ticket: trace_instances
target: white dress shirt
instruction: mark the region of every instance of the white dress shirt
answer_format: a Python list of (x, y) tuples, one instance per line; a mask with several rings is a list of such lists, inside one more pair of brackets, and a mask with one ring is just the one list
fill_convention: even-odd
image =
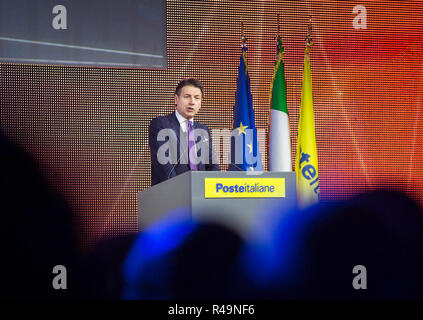
[(189, 120), (188, 120), (181, 115), (177, 110), (175, 110), (175, 114), (180, 124), (182, 130), (185, 134), (187, 131), (187, 121), (191, 121), (191, 124), (194, 125), (194, 121), (193, 118)]

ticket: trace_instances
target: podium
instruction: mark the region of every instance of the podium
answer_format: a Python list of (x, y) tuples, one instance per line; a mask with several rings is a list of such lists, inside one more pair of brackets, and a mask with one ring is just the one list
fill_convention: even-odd
[(165, 181), (138, 193), (138, 227), (140, 232), (155, 223), (163, 219), (173, 210), (184, 208), (188, 218), (198, 222), (209, 222), (223, 225), (243, 236), (247, 234), (257, 218), (266, 208), (272, 205), (277, 205), (278, 210), (288, 209), (296, 205), (296, 177), (295, 172), (263, 172), (258, 174), (242, 171), (189, 171)]

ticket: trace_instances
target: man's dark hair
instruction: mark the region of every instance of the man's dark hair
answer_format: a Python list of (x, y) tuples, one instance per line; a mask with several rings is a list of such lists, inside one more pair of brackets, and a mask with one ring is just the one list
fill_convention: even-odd
[(192, 86), (200, 89), (202, 94), (202, 97), (204, 97), (204, 90), (202, 85), (200, 81), (194, 78), (188, 78), (181, 81), (180, 81), (175, 90), (175, 94), (179, 96), (181, 91), (184, 86)]

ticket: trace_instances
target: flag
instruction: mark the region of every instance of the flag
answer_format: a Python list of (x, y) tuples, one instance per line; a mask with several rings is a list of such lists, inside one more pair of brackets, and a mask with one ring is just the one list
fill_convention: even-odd
[(231, 163), (228, 169), (237, 171), (262, 171), (262, 165), (257, 136), (257, 130), (255, 126), (255, 120), (252, 97), (250, 87), (250, 83), (246, 55), (247, 47), (243, 44), (238, 73), (236, 95), (234, 109), (233, 130), (231, 140)]
[(278, 53), (276, 62), (270, 92), (270, 122), (269, 145), (269, 171), (292, 171), (291, 150), (290, 138), (289, 121), (287, 106), (286, 81), (285, 82), (284, 70), (283, 53), (284, 49), (280, 38), (278, 36), (277, 43), (277, 51)]
[(319, 183), (318, 164), (316, 142), (312, 90), (310, 59), (309, 54), (310, 48), (308, 44), (305, 53), (302, 86), (301, 104), (298, 131), (295, 172), (296, 172), (297, 190), (298, 205), (303, 208), (318, 202), (319, 200)]

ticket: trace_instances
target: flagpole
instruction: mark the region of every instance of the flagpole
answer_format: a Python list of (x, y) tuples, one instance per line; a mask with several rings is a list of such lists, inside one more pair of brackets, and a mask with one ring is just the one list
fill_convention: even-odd
[(263, 171), (257, 136), (257, 130), (255, 124), (255, 120), (252, 95), (251, 92), (246, 53), (246, 38), (244, 32), (244, 23), (241, 21), (241, 29), (242, 51), (238, 68), (237, 85), (235, 96), (233, 128), (233, 134), (231, 138), (231, 162), (227, 169), (230, 171), (236, 170), (249, 171)]
[(241, 35), (242, 47), (245, 48), (246, 44), (246, 38), (244, 34), (244, 24), (245, 23), (241, 22)]
[(277, 35), (279, 38), (280, 32), (280, 21), (279, 17), (280, 17), (278, 12), (277, 17)]
[(318, 163), (314, 114), (311, 74), (310, 58), (309, 54), (313, 43), (311, 35), (312, 30), (311, 17), (310, 17), (308, 29), (304, 59), (301, 102), (297, 138), (297, 144), (295, 168), (297, 184), (297, 198), (299, 207), (302, 209), (319, 202), (320, 190)]
[(282, 171), (292, 171), (291, 149), (289, 123), (289, 119), (287, 103), (287, 88), (286, 84), (283, 58), (284, 48), (282, 44), (282, 40), (280, 34), (280, 27), (279, 14), (277, 18), (278, 22), (276, 40), (276, 58), (273, 77), (271, 82), (269, 100), (270, 109), (268, 121), (269, 125), (268, 146), (269, 171), (281, 172)]
[(280, 25), (279, 12), (277, 15), (277, 34), (276, 38), (277, 44), (277, 58), (280, 50), (281, 45), (280, 30)]

